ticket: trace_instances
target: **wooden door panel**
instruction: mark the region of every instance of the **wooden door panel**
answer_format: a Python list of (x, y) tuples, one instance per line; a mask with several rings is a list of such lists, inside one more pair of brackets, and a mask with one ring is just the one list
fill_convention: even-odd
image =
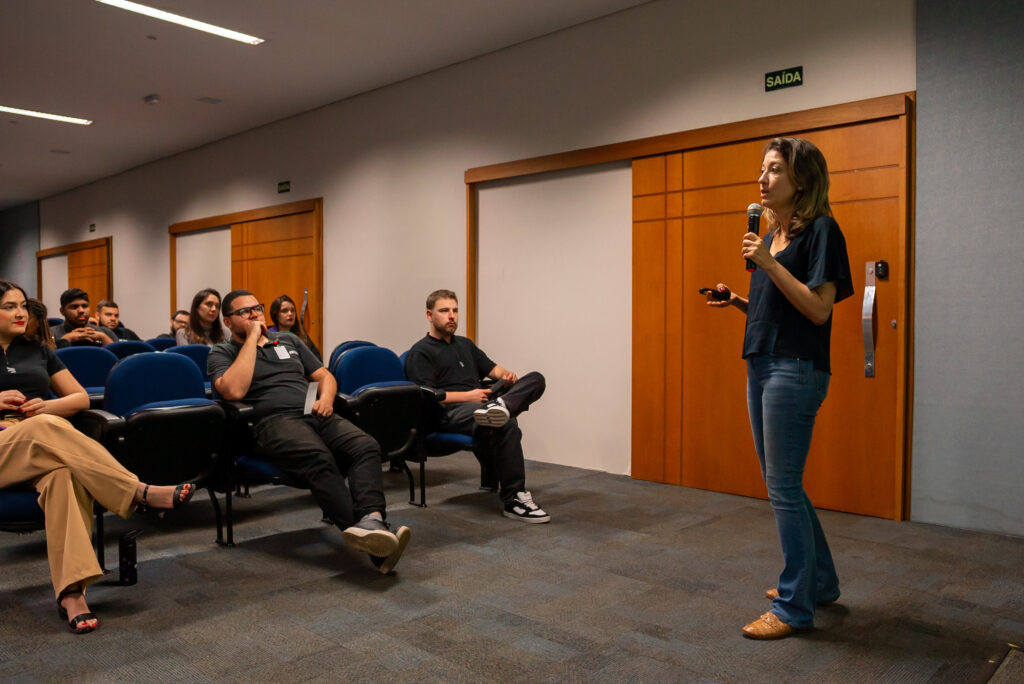
[(697, 290), (723, 282), (745, 296), (748, 286), (749, 276), (739, 255), (738, 243), (746, 213), (734, 211), (730, 214), (685, 219), (684, 235), (683, 286), (683, 375), (683, 430), (682, 485), (750, 496), (766, 497), (747, 419), (745, 365), (741, 359), (745, 317), (739, 310), (710, 308)]
[(68, 288), (80, 288), (89, 294), (90, 302), (93, 306), (101, 300), (112, 298), (108, 285), (110, 281), (107, 253), (109, 249), (104, 245), (89, 248), (76, 250), (68, 252)]
[(268, 307), (267, 318), (269, 323), (269, 306), (280, 294), (288, 294), (295, 302), (297, 308), (301, 309), (304, 288), (309, 290), (308, 308), (305, 320), (307, 333), (322, 351), (321, 298), (319, 271), (322, 257), (320, 252), (319, 237), (313, 212), (303, 212), (232, 225), (232, 288), (246, 288)]
[(665, 422), (663, 413), (665, 402), (664, 362), (665, 354), (665, 300), (666, 296), (665, 263), (665, 221), (646, 221), (633, 223), (633, 301), (643, 301), (646, 305), (633, 308), (633, 326), (634, 334), (632, 369), (633, 394), (632, 449), (632, 474), (635, 478), (662, 482), (665, 475)]
[[(899, 200), (895, 198), (842, 203), (834, 206), (834, 215), (846, 235), (855, 290), (854, 296), (836, 305), (833, 311), (832, 353), (832, 377), (828, 396), (819, 414), (805, 477), (807, 492), (817, 506), (838, 510), (849, 510), (881, 517), (893, 517), (896, 512), (894, 499), (896, 460), (902, 457), (901, 417), (897, 404), (898, 347), (900, 336), (898, 283), (905, 277), (898, 259)], [(890, 264), (890, 278), (877, 282), (875, 378), (865, 378), (861, 312), (865, 281), (865, 262), (885, 258)], [(841, 452), (834, 454), (836, 444), (843, 446)], [(890, 325), (897, 320), (897, 329)]]

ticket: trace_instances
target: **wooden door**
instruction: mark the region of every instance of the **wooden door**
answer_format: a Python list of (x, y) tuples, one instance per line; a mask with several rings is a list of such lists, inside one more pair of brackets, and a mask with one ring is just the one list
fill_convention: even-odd
[[(60, 292), (43, 292), (42, 261), (48, 258), (67, 255), (67, 288), (80, 288), (88, 294), (93, 308), (100, 300), (113, 298), (112, 268), (112, 237), (103, 237), (98, 239), (40, 250), (36, 253), (37, 261), (37, 291), (41, 300), (54, 302), (59, 298)], [(50, 317), (60, 317), (58, 310), (48, 312)]]
[[(833, 212), (847, 239), (856, 294), (834, 308), (832, 340), (833, 376), (828, 397), (819, 414), (805, 477), (807, 492), (817, 506), (883, 517), (904, 518), (907, 355), (907, 120), (901, 117), (798, 134), (819, 146), (829, 163)], [(681, 288), (681, 332), (679, 347), (672, 346), (671, 324), (665, 324), (665, 363), (681, 357), (681, 426), (678, 451), (665, 448), (663, 474), (659, 481), (676, 481), (668, 476), (677, 471), (682, 485), (752, 496), (766, 497), (746, 417), (745, 366), (740, 358), (745, 320), (739, 310), (716, 310), (706, 306), (696, 290), (723, 282), (744, 295), (750, 282), (739, 255), (739, 242), (746, 225), (745, 207), (758, 198), (756, 181), (765, 139), (688, 151), (682, 155), (682, 233), (680, 258), (665, 250), (667, 270), (679, 265)], [(890, 276), (877, 284), (875, 377), (865, 377), (861, 313), (866, 261), (884, 260), (890, 265)], [(654, 305), (668, 322), (676, 316), (668, 294)], [(648, 456), (644, 465), (634, 476), (642, 477), (653, 470)], [(649, 240), (635, 243), (635, 249), (654, 249)], [(636, 432), (638, 405), (634, 400), (634, 428)], [(634, 192), (643, 175), (634, 173)], [(664, 274), (659, 279), (667, 285), (674, 277)], [(671, 406), (674, 397), (666, 396), (662, 405)], [(635, 298), (634, 306), (651, 308)]]
[(232, 256), (232, 289), (242, 288), (253, 292), (257, 299), (267, 306), (267, 319), (270, 324), (269, 307), (274, 299), (283, 294), (290, 296), (301, 312), (304, 290), (308, 290), (308, 308), (304, 323), (308, 335), (322, 351), (322, 243), (319, 223), (315, 209), (232, 224), (231, 230)]
[(98, 302), (112, 297), (110, 290), (110, 273), (108, 256), (108, 248), (105, 244), (92, 247), (68, 252), (68, 287), (81, 289), (88, 293), (93, 309)]

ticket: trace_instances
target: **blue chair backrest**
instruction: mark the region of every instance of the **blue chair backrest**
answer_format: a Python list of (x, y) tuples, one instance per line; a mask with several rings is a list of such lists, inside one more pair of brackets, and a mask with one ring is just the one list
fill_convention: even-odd
[(55, 350), (57, 355), (78, 382), (84, 387), (103, 387), (110, 371), (118, 361), (118, 357), (105, 347), (67, 347)]
[(327, 366), (329, 371), (334, 372), (339, 356), (350, 349), (367, 346), (376, 346), (374, 343), (360, 340), (353, 340), (339, 343), (331, 353)]
[(108, 377), (104, 397), (104, 410), (119, 416), (126, 416), (139, 407), (148, 404), (190, 399), (205, 399), (205, 389), (202, 377), (194, 362), (184, 355), (150, 352), (133, 355), (121, 360), (111, 371)]
[(399, 355), (399, 359), (402, 364), (404, 371), (406, 360), (410, 350), (406, 350)]
[(155, 337), (144, 341), (151, 346), (157, 351), (163, 351), (177, 345), (177, 340), (173, 337)]
[(156, 351), (152, 346), (142, 341), (128, 340), (121, 340), (105, 346), (104, 348), (115, 354), (118, 358), (122, 359), (135, 354)]
[(60, 317), (48, 317), (47, 320), (48, 323), (51, 327), (57, 325), (64, 323), (64, 319)]
[(204, 382), (209, 380), (207, 369), (207, 358), (210, 350), (209, 346), (202, 344), (190, 344), (170, 347), (167, 352), (183, 355), (191, 359), (196, 364), (200, 371)]
[(366, 385), (386, 383), (406, 383), (402, 364), (391, 349), (375, 346), (366, 346), (351, 349), (341, 356), (334, 374), (340, 392), (350, 395)]

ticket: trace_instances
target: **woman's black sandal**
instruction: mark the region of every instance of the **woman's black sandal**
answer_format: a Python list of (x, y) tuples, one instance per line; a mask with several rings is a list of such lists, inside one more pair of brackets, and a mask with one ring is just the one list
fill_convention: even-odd
[[(69, 596), (82, 596), (82, 591), (75, 589), (67, 589), (58, 596), (57, 601), (58, 613), (62, 620), (66, 621), (70, 630), (76, 634), (85, 634), (90, 632), (98, 627), (98, 619), (95, 613), (91, 612), (83, 613), (69, 619), (67, 610), (63, 606), (61, 602), (65, 598)], [(81, 627), (78, 625), (91, 620), (97, 620), (97, 624), (89, 626)]]
[[(180, 484), (174, 489), (172, 503), (172, 509), (175, 509), (188, 503), (191, 499), (197, 489), (197, 483), (193, 482)], [(144, 489), (140, 503), (140, 507), (144, 510), (148, 510), (147, 498), (150, 486), (148, 483)], [(182, 499), (182, 492), (187, 485), (189, 488), (188, 493)]]

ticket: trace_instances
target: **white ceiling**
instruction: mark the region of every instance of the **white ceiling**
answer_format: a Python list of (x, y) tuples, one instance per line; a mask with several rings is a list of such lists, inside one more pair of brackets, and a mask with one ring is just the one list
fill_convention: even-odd
[[(645, 0), (150, 0), (145, 4), (267, 39), (261, 46), (250, 46), (110, 7), (91, 0), (0, 0), (0, 105), (51, 112), (94, 120), (93, 126), (84, 127), (0, 113), (0, 209), (39, 199), (242, 131), (649, 1)], [(145, 105), (143, 96), (158, 92), (160, 104)], [(198, 98), (218, 98), (219, 104), (202, 103)]]

